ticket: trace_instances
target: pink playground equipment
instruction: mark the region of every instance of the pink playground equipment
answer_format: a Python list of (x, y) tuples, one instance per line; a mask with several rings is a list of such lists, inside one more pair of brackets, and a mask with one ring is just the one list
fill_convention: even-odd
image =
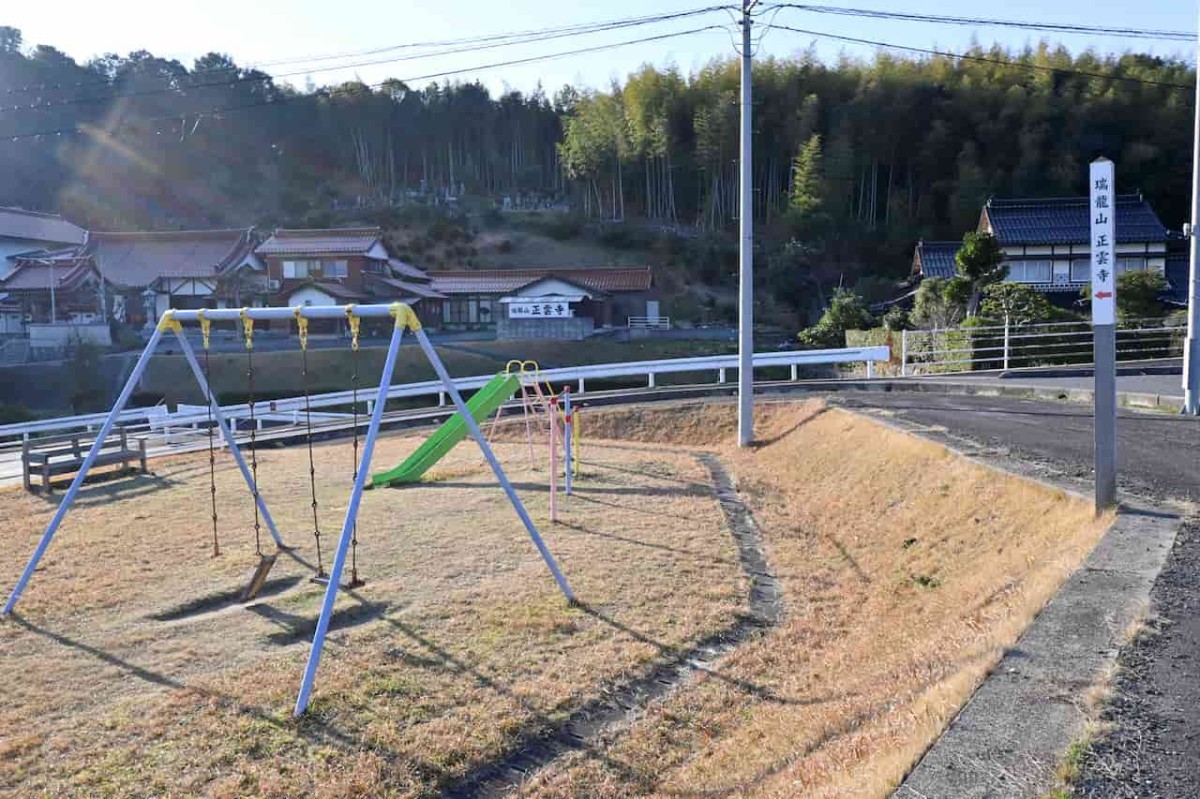
[[(512, 360), (506, 364), (505, 373), (516, 375), (520, 380), (519, 398), (531, 468), (538, 468), (535, 442), (546, 442), (549, 450), (550, 512), (551, 522), (557, 522), (557, 497), (559, 490), (559, 477), (561, 469), (566, 496), (570, 496), (573, 488), (573, 478), (579, 476), (579, 435), (578, 410), (572, 408), (570, 388), (565, 386), (561, 393), (556, 393), (550, 384), (542, 380), (537, 362)], [(489, 442), (494, 434), (504, 410), (502, 405), (496, 412), (489, 430)]]

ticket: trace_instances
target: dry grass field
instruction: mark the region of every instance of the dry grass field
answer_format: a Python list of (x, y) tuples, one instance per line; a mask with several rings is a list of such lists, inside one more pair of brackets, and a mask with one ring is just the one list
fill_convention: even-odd
[[(731, 445), (732, 408), (726, 405), (588, 412), (583, 471), (575, 497), (560, 502), (560, 525), (549, 526), (545, 470), (531, 470), (523, 443), (499, 443), (499, 453), (584, 607), (568, 607), (474, 448), (464, 443), (419, 486), (368, 493), (361, 510), (359, 562), (366, 586), (340, 597), (309, 718), (289, 717), (322, 592), (305, 565), (314, 559), (304, 447), (260, 452), (261, 487), (296, 557), (280, 556), (268, 594), (246, 608), (231, 601), (254, 564), (251, 501), (232, 463), (222, 457), (217, 477), (223, 555), (212, 559), (206, 454), (155, 462), (154, 475), (87, 486), (12, 619), (0, 623), (0, 796), (433, 797), (584, 705), (716, 631), (728, 629), (747, 608), (747, 582), (699, 450), (717, 455), (735, 476), (740, 496), (753, 509), (784, 591), (785, 621), (719, 660), (712, 675), (691, 679), (609, 738), (562, 757), (520, 789), (536, 796), (722, 795), (884, 796), (1097, 539), (1106, 524), (1075, 498), (971, 465), (935, 446), (816, 403), (764, 406), (760, 448), (742, 453)], [(0, 573), (14, 579), (55, 505), (16, 490), (0, 493), (0, 514), (10, 520)], [(317, 476), (326, 558), (344, 511), (350, 479), (350, 446), (342, 441), (317, 448)], [(381, 440), (374, 465), (392, 466), (422, 440), (411, 434)]]

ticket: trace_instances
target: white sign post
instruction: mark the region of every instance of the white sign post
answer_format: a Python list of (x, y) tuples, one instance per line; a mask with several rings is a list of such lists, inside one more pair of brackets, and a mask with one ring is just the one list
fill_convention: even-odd
[(1117, 407), (1116, 376), (1116, 216), (1114, 164), (1106, 158), (1099, 158), (1090, 164), (1090, 193), (1089, 204), (1091, 268), (1091, 301), (1094, 342), (1094, 423), (1095, 445), (1095, 504), (1097, 512), (1116, 504), (1116, 429)]

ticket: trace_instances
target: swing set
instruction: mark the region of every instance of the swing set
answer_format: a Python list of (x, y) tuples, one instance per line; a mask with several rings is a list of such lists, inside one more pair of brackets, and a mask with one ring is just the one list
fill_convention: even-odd
[[(240, 598), (243, 602), (252, 600), (261, 589), (280, 552), (288, 551), (259, 489), (253, 355), (254, 321), (295, 321), (300, 345), (313, 529), (317, 558), (314, 579), (326, 584), (324, 598), (294, 710), (296, 717), (306, 712), (338, 591), (363, 586), (357, 567), (357, 517), (382, 419), (401, 341), (406, 329), (412, 333), (451, 399), (565, 598), (574, 603), (574, 594), (458, 390), (412, 309), (401, 302), (388, 305), (317, 306), (194, 310), (169, 310), (164, 312), (74, 478), (6, 602), (0, 615), (11, 614), (60, 526), (103, 445), (164, 335), (173, 332), (207, 403), (213, 557), (221, 556), (218, 532), (218, 509), (215, 474), (216, 454), (215, 431), (219, 432), (237, 465), (253, 499), (256, 567)], [(308, 367), (308, 324), (311, 319), (346, 319), (351, 334), (353, 429), (353, 487), (329, 572), (324, 571), (317, 499)], [(212, 322), (239, 322), (245, 346), (250, 463), (246, 461), (211, 389), (210, 336)], [(362, 318), (390, 318), (395, 321), (360, 454), (358, 403), (359, 359), (359, 330)], [(182, 329), (182, 323), (198, 323), (204, 351), (203, 368)], [(273, 552), (264, 552), (261, 529), (264, 522), (276, 548)], [(350, 562), (350, 580), (340, 583), (348, 558)]]

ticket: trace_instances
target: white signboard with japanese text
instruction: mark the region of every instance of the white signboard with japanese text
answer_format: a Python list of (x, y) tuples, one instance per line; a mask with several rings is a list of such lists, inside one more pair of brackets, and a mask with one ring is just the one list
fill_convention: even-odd
[(1089, 205), (1091, 266), (1091, 304), (1093, 325), (1115, 325), (1116, 262), (1115, 217), (1116, 212), (1113, 162), (1101, 157), (1090, 164), (1090, 201)]
[(569, 318), (574, 316), (573, 311), (568, 303), (564, 301), (547, 301), (545, 302), (516, 302), (508, 304), (508, 315), (510, 319), (547, 318)]

